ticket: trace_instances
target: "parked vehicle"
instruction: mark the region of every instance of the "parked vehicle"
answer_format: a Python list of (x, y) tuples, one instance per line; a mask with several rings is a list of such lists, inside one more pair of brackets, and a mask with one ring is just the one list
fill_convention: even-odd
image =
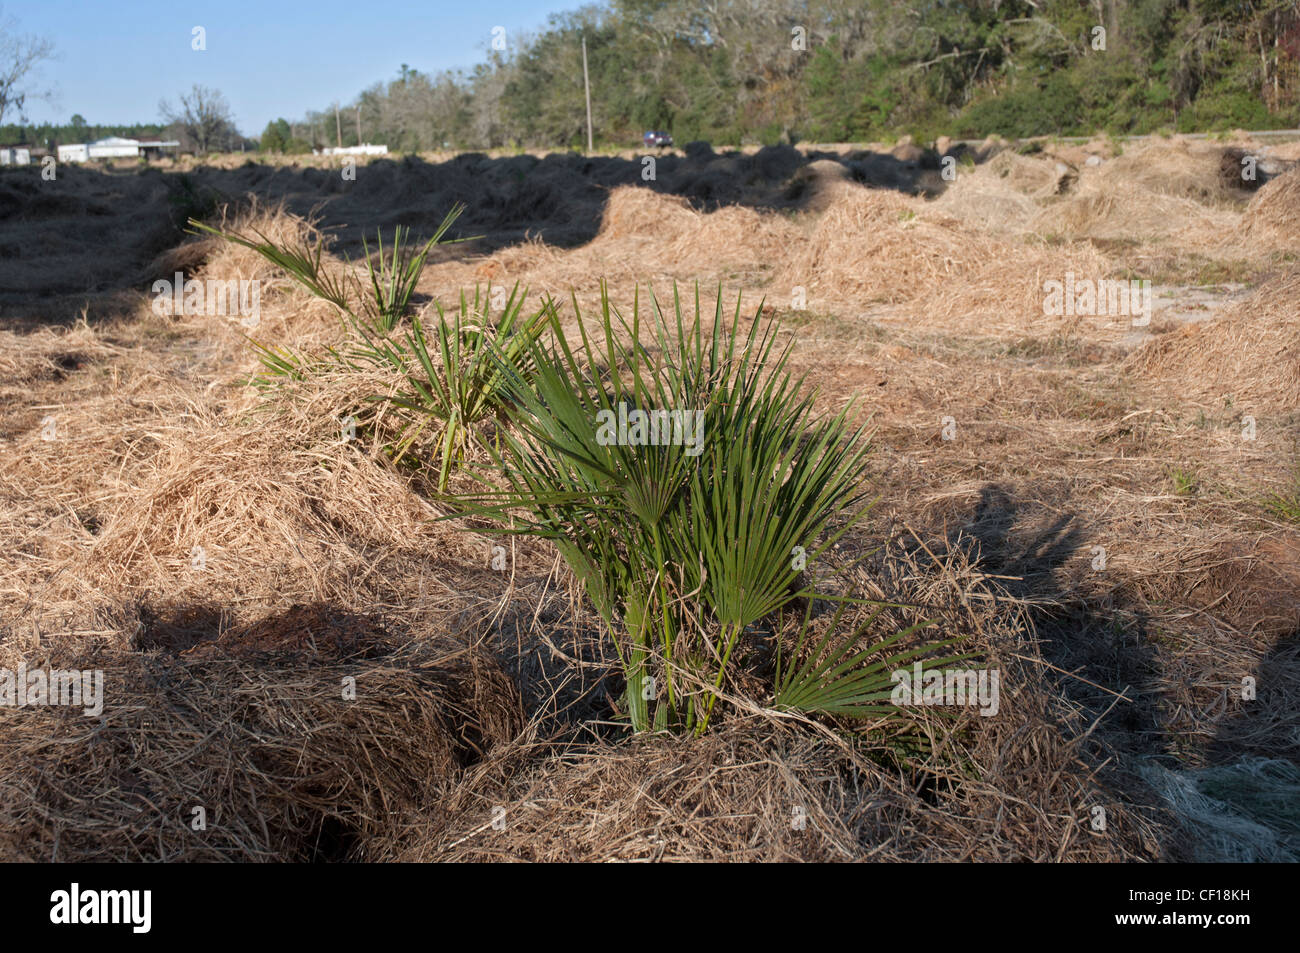
[(673, 146), (673, 141), (671, 135), (665, 132), (657, 131), (648, 131), (643, 134), (643, 145), (648, 148), (655, 148)]

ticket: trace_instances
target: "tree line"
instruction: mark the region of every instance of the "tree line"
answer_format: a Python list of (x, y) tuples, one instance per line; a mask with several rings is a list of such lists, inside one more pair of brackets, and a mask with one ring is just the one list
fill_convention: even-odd
[(907, 133), (918, 137), (1122, 133), (1300, 126), (1300, 0), (816, 0), (610, 0), (549, 18), (546, 28), (531, 36), (494, 32), (486, 60), (471, 71), (424, 73), (404, 63), (394, 78), (361, 91), (351, 102), (330, 104), (295, 121), (276, 120), (263, 133), (262, 148), (289, 152), (362, 141), (384, 143), (395, 151), (521, 147), (581, 147), (586, 138), (581, 45), (586, 43), (597, 144), (624, 147), (637, 143), (643, 130), (668, 130), (679, 143), (698, 138), (726, 144), (887, 139)]
[[(262, 150), (295, 153), (335, 144), (382, 143), (397, 152), (499, 148), (579, 148), (586, 142), (582, 47), (585, 40), (595, 140), (603, 147), (632, 147), (644, 130), (667, 130), (680, 144), (700, 138), (718, 144), (881, 140), (911, 133), (915, 138), (1137, 133), (1300, 127), (1300, 0), (611, 0), (550, 17), (544, 29), (528, 36), (498, 28), (484, 39), (488, 56), (471, 70), (427, 73), (403, 63), (395, 76), (297, 119), (272, 121), (259, 137)], [(79, 115), (66, 125), (0, 125), (0, 145), (84, 141), (112, 135), (174, 138), (196, 153), (248, 148), (219, 92), (196, 86), (175, 105), (160, 103), (161, 123), (124, 126), (89, 125)], [(48, 41), (19, 35), (7, 20), (0, 31), (0, 114), (22, 111), (27, 71), (52, 53)]]

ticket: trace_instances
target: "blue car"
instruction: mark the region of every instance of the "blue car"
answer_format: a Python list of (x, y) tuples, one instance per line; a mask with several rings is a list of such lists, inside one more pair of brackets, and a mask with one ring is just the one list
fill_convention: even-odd
[(643, 145), (648, 148), (655, 148), (673, 146), (672, 136), (665, 132), (657, 131), (648, 131), (643, 134)]

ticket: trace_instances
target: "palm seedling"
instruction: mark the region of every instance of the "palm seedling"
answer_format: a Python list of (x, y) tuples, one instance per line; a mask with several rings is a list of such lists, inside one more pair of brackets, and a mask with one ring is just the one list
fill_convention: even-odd
[(409, 230), (397, 225), (392, 243), (385, 249), (382, 232), (377, 232), (377, 263), (371, 255), (368, 241), (362, 237), (369, 287), (364, 289), (349, 267), (341, 276), (333, 274), (323, 263), (325, 239), (318, 233), (313, 240), (303, 235), (293, 244), (278, 244), (257, 230), (252, 237), (234, 232), (225, 232), (194, 219), (188, 221), (192, 229), (210, 234), (254, 251), (316, 297), (329, 302), (351, 319), (361, 319), (381, 331), (390, 331), (406, 316), (423, 266), (432, 247), (443, 242), (445, 234), (464, 210), (464, 205), (457, 205), (449, 211), (428, 241), (417, 250), (409, 241)]
[[(601, 315), (592, 334), (578, 314), (578, 340), (571, 343), (553, 309), (549, 314), (555, 344), (532, 343), (531, 380), (508, 374), (510, 428), (493, 454), (500, 473), (485, 477), (483, 491), (457, 497), (461, 514), (491, 517), (500, 531), (535, 534), (553, 540), (614, 635), (626, 682), (625, 704), (635, 730), (669, 727), (703, 733), (726, 683), (738, 642), (765, 624), (780, 638), (780, 617), (794, 602), (811, 596), (802, 583), (803, 562), (818, 559), (866, 513), (862, 484), (868, 452), (863, 430), (850, 425), (851, 405), (831, 417), (816, 411), (813, 396), (787, 369), (789, 346), (778, 348), (776, 322), (742, 321), (738, 302), (728, 330), (720, 292), (710, 329), (705, 331), (697, 289), (693, 316), (675, 293), (667, 312), (653, 298), (648, 319), (636, 301), (628, 322), (602, 293)], [(814, 646), (806, 616), (791, 651), (780, 652), (773, 702), (781, 708), (865, 716), (879, 714), (888, 695), (890, 651), (909, 631), (864, 649), (858, 633), (829, 634)], [(901, 652), (907, 659), (936, 647)]]
[(300, 238), (295, 245), (279, 245), (258, 231), (254, 237), (221, 231), (192, 220), (190, 225), (257, 252), (318, 298), (330, 302), (341, 312), (352, 341), (339, 349), (327, 348), (323, 355), (305, 355), (277, 345), (251, 341), (264, 371), (257, 383), (301, 380), (317, 373), (341, 369), (393, 371), (400, 382), (392, 392), (368, 398), (398, 409), (400, 422), (389, 451), (398, 462), (411, 454), (423, 462), (423, 442), (432, 424), (438, 427), (434, 452), (438, 492), (446, 491), (453, 467), (465, 459), (480, 424), (501, 419), (507, 398), (505, 380), (530, 380), (533, 339), (548, 325), (546, 307), (525, 317), (522, 309), (527, 294), (516, 286), (493, 317), (493, 290), (476, 288), (471, 303), (462, 291), (458, 309), (448, 316), (439, 302), (434, 302), (438, 320), (425, 323), (412, 314), (408, 328), (402, 328), (427, 254), (439, 243), (465, 206), (454, 206), (425, 245), (417, 248), (409, 242), (409, 230), (398, 226), (388, 247), (380, 234), (375, 256), (363, 238), (369, 285), (363, 286), (348, 269), (340, 277), (323, 265), (324, 238)]

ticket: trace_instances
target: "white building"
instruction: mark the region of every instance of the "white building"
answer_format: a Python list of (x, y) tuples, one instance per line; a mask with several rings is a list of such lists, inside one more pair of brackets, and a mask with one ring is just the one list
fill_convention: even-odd
[(118, 158), (132, 158), (160, 154), (163, 149), (179, 147), (179, 141), (140, 140), (117, 137), (110, 137), (89, 143), (58, 145), (58, 160), (62, 162), (85, 162), (95, 159)]
[(31, 160), (29, 149), (21, 147), (6, 147), (0, 149), (0, 165), (29, 165)]
[(89, 159), (112, 158), (132, 158), (140, 155), (140, 140), (129, 139), (120, 137), (109, 137), (88, 144)]
[(326, 147), (320, 150), (313, 150), (313, 154), (334, 155), (388, 155), (388, 149), (386, 145), (367, 144), (347, 147)]

